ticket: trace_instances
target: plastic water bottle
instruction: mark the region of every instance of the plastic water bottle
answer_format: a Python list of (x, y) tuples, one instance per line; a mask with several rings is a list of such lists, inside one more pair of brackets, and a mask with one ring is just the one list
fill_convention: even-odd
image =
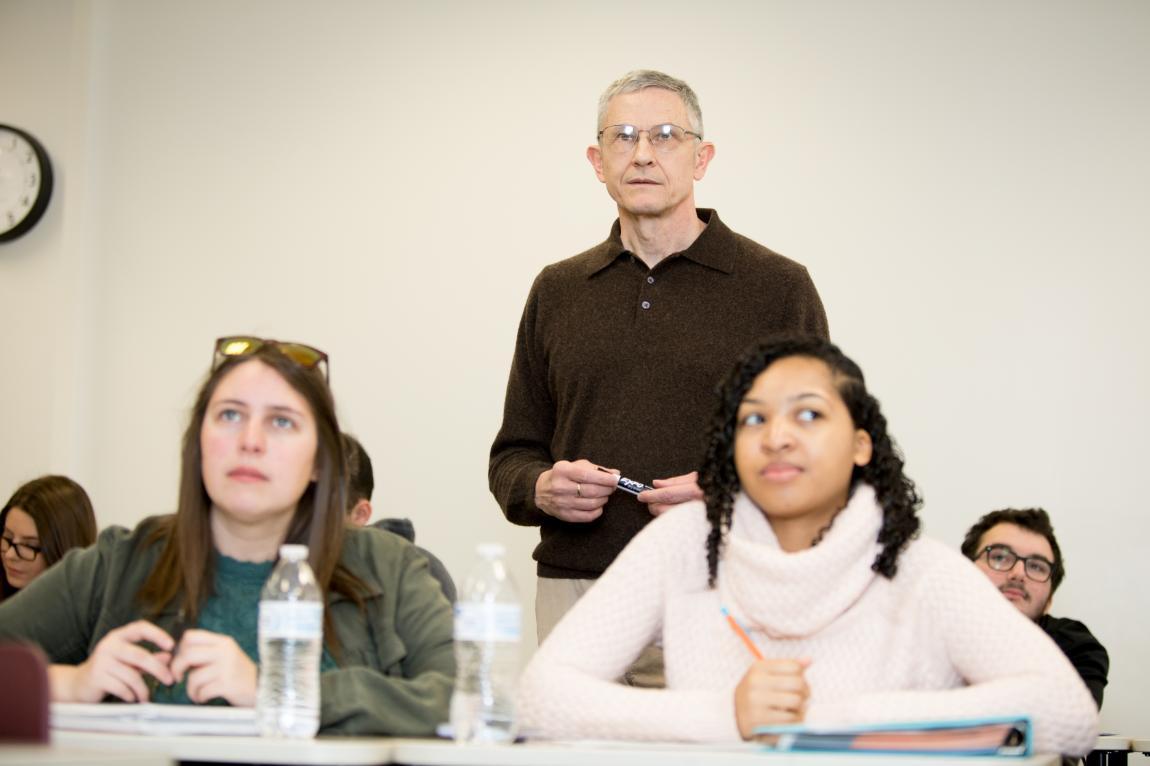
[(504, 546), (497, 544), (480, 544), (477, 549), (479, 560), (467, 578), (454, 609), (454, 632), (457, 673), (450, 714), (453, 736), (457, 742), (499, 743), (514, 741), (517, 731), (514, 704), (521, 659), (521, 608), (517, 592), (504, 564)]
[(303, 545), (283, 545), (280, 549), (280, 557), (261, 593), (258, 634), (260, 666), (257, 695), (257, 714), (262, 735), (271, 737), (314, 738), (319, 726), (320, 682), (319, 678), (323, 633), (323, 606), (319, 586), (307, 561), (308, 547)]

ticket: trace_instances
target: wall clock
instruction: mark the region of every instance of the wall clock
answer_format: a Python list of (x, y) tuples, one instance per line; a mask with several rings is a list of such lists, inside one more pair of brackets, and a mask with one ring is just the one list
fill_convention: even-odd
[(47, 208), (53, 187), (53, 176), (49, 157), (40, 142), (27, 132), (11, 126), (0, 124), (0, 243), (14, 240), (29, 231), (39, 220)]

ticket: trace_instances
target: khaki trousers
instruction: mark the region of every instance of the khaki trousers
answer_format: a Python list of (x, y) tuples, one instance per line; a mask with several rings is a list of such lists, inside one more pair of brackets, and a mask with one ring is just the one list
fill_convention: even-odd
[[(563, 617), (596, 581), (592, 579), (539, 578), (537, 579), (536, 602), (536, 619), (538, 640), (541, 645), (547, 636)], [(664, 688), (665, 682), (662, 648), (653, 644), (644, 648), (619, 681), (627, 685), (648, 688)]]

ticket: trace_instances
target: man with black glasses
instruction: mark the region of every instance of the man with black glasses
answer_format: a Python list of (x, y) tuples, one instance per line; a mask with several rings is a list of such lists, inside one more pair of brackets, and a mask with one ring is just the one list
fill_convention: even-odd
[[(806, 268), (728, 229), (714, 210), (696, 208), (694, 190), (715, 154), (715, 145), (706, 140), (697, 96), (685, 82), (653, 70), (631, 72), (612, 84), (601, 97), (593, 143), (585, 152), (595, 174), (615, 203), (618, 217), (607, 239), (586, 252), (546, 267), (533, 283), (519, 327), (501, 427), (490, 451), (489, 486), (507, 518), (515, 524), (540, 526), (536, 615), (540, 640), (651, 518), (676, 504), (702, 498), (694, 471), (702, 460), (715, 386), (745, 348), (769, 334), (787, 331), (828, 336), (825, 312)], [(747, 172), (761, 178), (764, 168), (747, 168)], [(620, 486), (618, 472), (634, 481)]]
[(1052, 597), (1065, 575), (1061, 554), (1048, 514), (1042, 508), (1020, 510), (1010, 509), (994, 511), (982, 517), (966, 534), (961, 550), (1021, 612), (1034, 621), (1053, 639), (1077, 670), (1101, 709), (1104, 688), (1107, 684), (1109, 661), (1107, 651), (1082, 623), (1072, 619), (1052, 617), (1049, 613)]

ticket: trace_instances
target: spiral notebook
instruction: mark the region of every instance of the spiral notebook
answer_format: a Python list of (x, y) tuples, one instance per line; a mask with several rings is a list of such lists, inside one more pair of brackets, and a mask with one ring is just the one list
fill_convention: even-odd
[(149, 703), (107, 703), (101, 704), (53, 703), (51, 707), (51, 726), (56, 729), (140, 734), (147, 735), (259, 735), (254, 708), (219, 706), (176, 705)]
[(756, 735), (778, 739), (767, 747), (773, 750), (788, 751), (858, 752), (916, 754), (1026, 756), (1032, 753), (1032, 726), (1028, 717), (999, 717), (990, 718), (889, 723), (844, 727), (827, 727), (803, 725), (763, 726), (755, 730)]

